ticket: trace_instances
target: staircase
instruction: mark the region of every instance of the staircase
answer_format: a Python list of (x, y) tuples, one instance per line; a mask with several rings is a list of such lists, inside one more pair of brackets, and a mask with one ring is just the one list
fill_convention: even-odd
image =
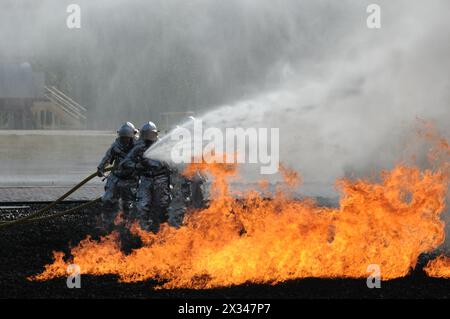
[(46, 86), (45, 89), (45, 95), (54, 105), (58, 106), (61, 111), (58, 111), (59, 114), (70, 122), (81, 128), (85, 128), (86, 124), (86, 114), (87, 110), (55, 87), (53, 86), (50, 87)]
[(53, 86), (45, 86), (45, 94), (46, 100), (35, 103), (33, 107), (33, 112), (35, 115), (36, 128), (47, 129), (86, 129), (86, 114), (87, 110), (82, 106)]

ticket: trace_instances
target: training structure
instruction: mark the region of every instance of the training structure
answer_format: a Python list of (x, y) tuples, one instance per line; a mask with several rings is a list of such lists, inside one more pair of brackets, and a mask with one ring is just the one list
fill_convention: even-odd
[(10, 64), (0, 64), (0, 129), (82, 129), (86, 128), (86, 114), (87, 110), (54, 86), (46, 86), (44, 73), (34, 71), (29, 63)]

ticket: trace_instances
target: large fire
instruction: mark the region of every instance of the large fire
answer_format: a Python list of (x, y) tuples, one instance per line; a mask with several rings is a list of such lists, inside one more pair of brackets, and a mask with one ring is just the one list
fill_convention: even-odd
[[(445, 224), (441, 219), (448, 191), (448, 170), (440, 168), (421, 170), (414, 166), (398, 165), (390, 171), (381, 172), (379, 181), (342, 179), (337, 182), (341, 195), (339, 208), (321, 207), (311, 199), (293, 200), (281, 187), (269, 201), (254, 191), (246, 193), (239, 199), (233, 198), (228, 188), (228, 180), (237, 175), (237, 167), (232, 165), (199, 163), (188, 167), (187, 174), (197, 170), (206, 171), (214, 177), (209, 208), (192, 212), (186, 216), (182, 227), (176, 228), (164, 224), (158, 234), (144, 232), (135, 224), (131, 230), (142, 239), (143, 246), (126, 255), (120, 249), (119, 236), (114, 232), (98, 241), (87, 238), (71, 249), (71, 255), (66, 258), (62, 252), (54, 252), (54, 262), (46, 266), (44, 271), (32, 279), (45, 280), (66, 275), (67, 266), (73, 262), (80, 267), (81, 273), (97, 275), (116, 274), (122, 282), (132, 282), (150, 279), (158, 280), (163, 288), (208, 288), (243, 284), (247, 282), (272, 284), (291, 279), (310, 277), (332, 278), (337, 277), (363, 278), (369, 276), (368, 268), (372, 263), (380, 266), (382, 279), (386, 280), (406, 276), (416, 264), (420, 254), (433, 251), (445, 241)], [(429, 275), (439, 275), (439, 269), (446, 269), (448, 278), (449, 260), (442, 258), (427, 266)], [(286, 187), (295, 186), (299, 176), (283, 167), (281, 171), (286, 180)]]

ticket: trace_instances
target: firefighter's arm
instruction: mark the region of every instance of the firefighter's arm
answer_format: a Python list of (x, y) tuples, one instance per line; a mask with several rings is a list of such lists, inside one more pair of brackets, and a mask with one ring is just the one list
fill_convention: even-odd
[(128, 154), (119, 164), (119, 168), (121, 169), (136, 170), (136, 166), (139, 162), (139, 146), (135, 146)]
[(107, 151), (97, 167), (97, 176), (101, 177), (104, 176), (104, 170), (107, 165), (110, 164), (114, 156), (114, 145), (112, 145)]

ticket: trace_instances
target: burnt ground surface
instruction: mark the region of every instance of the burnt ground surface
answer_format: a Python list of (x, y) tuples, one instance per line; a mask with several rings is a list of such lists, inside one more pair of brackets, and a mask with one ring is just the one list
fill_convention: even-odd
[[(185, 299), (194, 298), (309, 298), (450, 298), (450, 280), (430, 278), (425, 275), (421, 269), (427, 258), (423, 256), (421, 264), (408, 277), (382, 282), (381, 289), (368, 289), (365, 280), (341, 279), (309, 279), (295, 280), (275, 285), (261, 285), (247, 284), (233, 287), (205, 290), (190, 290), (186, 289), (168, 290), (154, 290), (155, 282), (151, 281), (128, 284), (118, 283), (116, 276), (93, 276), (83, 275), (81, 279), (81, 289), (67, 289), (65, 277), (44, 282), (29, 282), (26, 277), (42, 272), (44, 266), (52, 261), (52, 250), (60, 250), (67, 253), (71, 244), (75, 245), (89, 234), (96, 238), (101, 234), (101, 230), (96, 227), (98, 214), (101, 207), (97, 206), (76, 215), (21, 225), (1, 230), (0, 249), (0, 298), (181, 298)], [(14, 208), (8, 210), (0, 209), (0, 219), (4, 220), (19, 217), (28, 211)], [(60, 211), (80, 203), (60, 204), (55, 211)], [(31, 211), (40, 208), (43, 204), (22, 203), (29, 206)]]

